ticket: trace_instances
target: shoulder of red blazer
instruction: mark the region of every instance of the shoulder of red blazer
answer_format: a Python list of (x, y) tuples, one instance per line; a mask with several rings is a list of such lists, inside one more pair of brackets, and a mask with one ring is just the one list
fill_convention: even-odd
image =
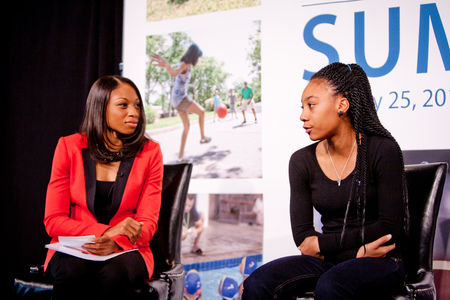
[(143, 153), (152, 153), (156, 151), (157, 152), (161, 152), (161, 149), (159, 143), (151, 139), (148, 139), (141, 152), (136, 156), (141, 157), (146, 154)]
[(84, 134), (76, 133), (74, 134), (62, 137), (61, 139), (63, 139), (66, 145), (66, 147), (74, 147), (79, 149), (82, 148), (87, 148), (87, 139), (85, 135)]

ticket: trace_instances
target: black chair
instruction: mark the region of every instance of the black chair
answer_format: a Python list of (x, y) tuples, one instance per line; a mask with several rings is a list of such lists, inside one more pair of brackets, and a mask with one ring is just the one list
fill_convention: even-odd
[(148, 282), (149, 290), (150, 294), (158, 296), (153, 299), (172, 299), (177, 300), (183, 298), (185, 274), (184, 267), (181, 263), (181, 234), (183, 223), (184, 210), (192, 168), (192, 164), (183, 163), (185, 164), (164, 165), (164, 173), (162, 199), (160, 215), (158, 225), (158, 229), (150, 244), (154, 256), (155, 264), (153, 279)]
[[(154, 256), (155, 264), (153, 278), (144, 284), (140, 289), (136, 290), (137, 295), (139, 299), (172, 299), (177, 300), (183, 297), (185, 274), (184, 267), (181, 263), (180, 253), (181, 249), (181, 233), (184, 210), (192, 168), (192, 164), (182, 163), (184, 164), (164, 165), (164, 172), (162, 192), (162, 199), (160, 215), (158, 223), (158, 229), (150, 244)], [(51, 293), (52, 285), (44, 282), (42, 266), (32, 266), (30, 272), (35, 274), (36, 281), (25, 281), (16, 279), (14, 284), (16, 299), (50, 299)]]
[[(436, 224), (442, 195), (448, 168), (447, 163), (425, 163), (427, 164), (409, 165), (405, 166), (406, 177), (408, 185), (410, 224), (410, 233), (406, 240), (406, 249), (403, 254), (403, 259), (406, 270), (406, 285), (402, 290), (395, 294), (376, 296), (376, 299), (393, 299), (397, 300), (420, 299), (426, 300), (431, 299), (436, 299), (436, 292), (433, 273), (433, 253)], [(306, 294), (297, 300), (314, 299), (313, 293)]]
[(436, 299), (436, 291), (434, 282), (433, 267), (433, 255), (436, 226), (441, 199), (448, 170), (448, 163), (426, 163), (428, 164), (410, 165), (405, 166), (406, 175), (408, 184), (410, 223), (410, 232), (406, 242), (406, 250), (403, 254), (403, 258), (407, 275), (405, 288), (401, 293), (391, 296), (390, 299)]

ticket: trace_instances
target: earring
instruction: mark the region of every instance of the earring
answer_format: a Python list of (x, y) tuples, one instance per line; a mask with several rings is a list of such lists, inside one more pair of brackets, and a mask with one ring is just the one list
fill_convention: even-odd
[(338, 113), (339, 116), (343, 116), (344, 112), (340, 111)]

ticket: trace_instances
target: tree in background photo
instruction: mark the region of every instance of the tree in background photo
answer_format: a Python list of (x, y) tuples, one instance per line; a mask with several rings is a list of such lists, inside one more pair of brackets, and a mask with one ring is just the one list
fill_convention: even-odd
[(223, 0), (219, 1), (215, 0), (147, 0), (147, 22), (158, 21), (183, 17), (228, 10), (241, 8), (252, 7), (261, 5), (261, 0)]

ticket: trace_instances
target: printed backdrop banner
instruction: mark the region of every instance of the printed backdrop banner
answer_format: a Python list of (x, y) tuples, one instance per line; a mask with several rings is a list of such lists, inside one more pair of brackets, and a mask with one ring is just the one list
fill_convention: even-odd
[[(298, 253), (292, 239), (289, 220), (289, 190), (287, 167), (290, 155), (296, 150), (311, 143), (299, 120), (301, 109), (301, 94), (312, 74), (331, 62), (357, 63), (363, 67), (367, 73), (373, 90), (374, 101), (381, 121), (398, 141), (403, 150), (441, 150), (450, 149), (450, 51), (449, 43), (450, 27), (450, 1), (399, 0), (395, 1), (379, 0), (330, 1), (312, 0), (263, 0), (260, 6), (256, 6), (160, 21), (146, 22), (146, 0), (127, 0), (125, 5), (124, 52), (124, 75), (133, 79), (138, 85), (141, 91), (145, 89), (145, 73), (146, 63), (145, 42), (146, 36), (174, 32), (192, 32), (204, 28), (226, 28), (235, 22), (244, 20), (261, 22), (262, 167), (262, 178), (231, 181), (227, 179), (193, 179), (190, 192), (199, 193), (229, 193), (230, 186), (234, 188), (233, 193), (263, 193), (265, 206), (264, 249), (263, 253), (265, 262), (284, 255)], [(216, 30), (217, 48), (223, 43), (232, 43), (234, 39), (220, 40), (220, 30)], [(245, 142), (241, 148), (245, 152)]]
[(381, 121), (394, 135), (404, 150), (450, 149), (450, 139), (444, 137), (450, 136), (450, 99), (450, 51), (448, 39), (450, 32), (450, 20), (446, 12), (450, 11), (450, 1), (438, 1), (431, 3), (427, 1), (328, 1), (293, 1), (264, 2), (262, 8), (262, 44), (263, 88), (264, 108), (268, 103), (285, 110), (295, 112), (298, 120), (301, 93), (311, 75), (329, 63), (337, 61), (348, 63), (356, 63), (363, 67), (369, 77), (373, 90), (374, 99)]
[[(266, 221), (264, 260), (270, 260), (279, 256), (297, 253), (290, 233), (289, 212), (289, 186), (287, 180), (287, 162), (294, 151), (311, 143), (299, 120), (301, 109), (301, 95), (310, 75), (329, 63), (336, 61), (360, 64), (366, 71), (372, 86), (375, 104), (382, 123), (396, 138), (403, 150), (450, 149), (450, 102), (450, 59), (448, 37), (450, 33), (450, 19), (446, 12), (450, 11), (450, 2), (445, 1), (347, 1), (265, 1), (262, 6), (261, 18), (262, 30), (262, 87), (264, 122), (263, 131), (263, 171), (265, 208), (272, 213), (265, 215)], [(446, 208), (444, 203), (440, 212), (445, 216)], [(281, 245), (275, 249), (265, 245)]]

